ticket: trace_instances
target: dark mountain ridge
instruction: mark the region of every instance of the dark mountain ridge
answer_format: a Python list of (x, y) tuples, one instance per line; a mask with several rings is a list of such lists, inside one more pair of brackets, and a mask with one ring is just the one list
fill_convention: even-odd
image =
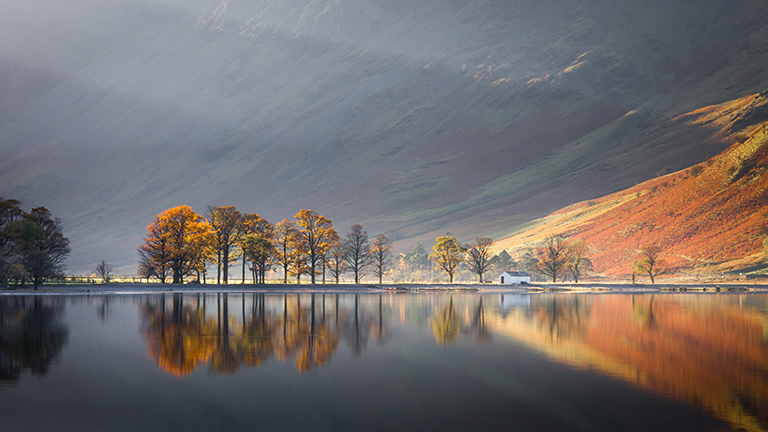
[(707, 126), (670, 121), (679, 114), (768, 88), (766, 6), (763, 2), (621, 1), (485, 1), (275, 0), (126, 1), (46, 1), (13, 5), (0, 20), (0, 36), (12, 41), (0, 50), (0, 196), (22, 199), (25, 206), (45, 205), (63, 219), (74, 250), (68, 265), (74, 271), (89, 271), (101, 258), (116, 262), (124, 272), (132, 272), (138, 244), (153, 216), (169, 207), (187, 203), (201, 213), (207, 205), (234, 205), (275, 222), (311, 207), (330, 217), (341, 232), (359, 221), (372, 233), (386, 232), (404, 248), (417, 238), (429, 239), (448, 230), (464, 237), (504, 233), (508, 228), (574, 202), (610, 193), (654, 176), (660, 170), (681, 169), (722, 151), (729, 143)]

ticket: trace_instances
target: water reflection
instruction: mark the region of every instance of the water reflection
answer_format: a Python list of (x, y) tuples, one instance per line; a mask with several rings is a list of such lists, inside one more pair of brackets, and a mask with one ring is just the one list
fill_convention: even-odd
[(764, 296), (648, 295), (601, 295), (543, 295), (533, 297), (529, 308), (516, 310), (505, 317), (495, 317), (492, 326), (495, 331), (523, 341), (557, 360), (582, 368), (604, 372), (661, 395), (703, 407), (743, 430), (768, 430), (768, 315)]
[(68, 339), (69, 330), (61, 321), (64, 305), (63, 299), (43, 299), (39, 297), (12, 297), (0, 299), (0, 384), (15, 385), (24, 371), (29, 370), (33, 375), (42, 376), (46, 374), (51, 366), (58, 358)]
[[(535, 372), (517, 358), (520, 342), (549, 358), (577, 369), (609, 375), (646, 392), (703, 409), (741, 430), (768, 431), (768, 295), (493, 295), (303, 294), (221, 293), (188, 295), (176, 294), (129, 297), (0, 297), (0, 383), (16, 383), (25, 372), (43, 376), (60, 357), (65, 364), (70, 351), (62, 355), (65, 344), (82, 345), (89, 336), (107, 335), (126, 318), (139, 325), (139, 337), (132, 326), (127, 330), (137, 345), (140, 359), (152, 358), (146, 367), (184, 378), (198, 371), (231, 374), (242, 370), (277, 365), (283, 379), (295, 373), (329, 369), (334, 362), (369, 366), (405, 356), (407, 384), (423, 377), (407, 369), (422, 355), (428, 372), (438, 362), (448, 368), (451, 355), (468, 356), (458, 364), (477, 362), (467, 376), (482, 372), (493, 385), (514, 390), (517, 398), (534, 398), (543, 387), (553, 389), (535, 403), (544, 405), (570, 390), (558, 380), (546, 381), (553, 363), (541, 362), (546, 372), (522, 387), (523, 371)], [(97, 327), (92, 333), (74, 332), (71, 343), (68, 325)], [(79, 313), (65, 321), (64, 312), (69, 302)], [(393, 386), (393, 394), (403, 397), (401, 383)], [(94, 352), (100, 352), (104, 342), (94, 341)], [(185, 384), (195, 379), (173, 380)], [(373, 358), (386, 352), (385, 360)], [(454, 380), (469, 379), (455, 375)]]

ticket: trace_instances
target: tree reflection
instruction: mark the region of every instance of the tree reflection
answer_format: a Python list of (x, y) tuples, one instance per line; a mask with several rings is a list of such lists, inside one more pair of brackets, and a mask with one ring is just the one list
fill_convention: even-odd
[(19, 297), (0, 297), (0, 383), (15, 384), (25, 370), (29, 370), (33, 375), (42, 376), (47, 373), (52, 363), (56, 361), (68, 339), (69, 330), (61, 321), (64, 308), (63, 300), (57, 298)]
[(461, 321), (458, 315), (454, 310), (453, 302), (453, 298), (451, 295), (448, 305), (435, 310), (435, 314), (430, 323), (437, 343), (441, 345), (456, 343), (455, 342), (461, 330)]

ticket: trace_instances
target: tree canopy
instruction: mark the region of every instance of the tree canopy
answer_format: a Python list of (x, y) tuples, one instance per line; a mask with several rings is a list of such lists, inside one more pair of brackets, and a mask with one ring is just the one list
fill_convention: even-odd
[(70, 252), (69, 241), (62, 233), (62, 224), (60, 218), (54, 218), (49, 210), (44, 207), (36, 207), (27, 213), (22, 210), (19, 201), (11, 199), (7, 200), (0, 199), (0, 284), (7, 286), (12, 281), (23, 286), (29, 280), (36, 290), (45, 280), (63, 275), (64, 261)]
[(449, 283), (452, 283), (455, 275), (458, 269), (459, 264), (462, 262), (465, 251), (459, 244), (457, 240), (453, 234), (448, 233), (444, 236), (438, 237), (433, 248), (433, 253), (429, 255), (430, 259), (435, 262), (435, 270), (442, 270), (449, 275)]

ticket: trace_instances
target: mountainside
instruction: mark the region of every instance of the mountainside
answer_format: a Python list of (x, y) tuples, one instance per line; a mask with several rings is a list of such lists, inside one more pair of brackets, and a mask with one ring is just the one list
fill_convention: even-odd
[(656, 245), (661, 247), (663, 259), (668, 262), (671, 271), (678, 273), (704, 273), (730, 271), (762, 266), (768, 261), (762, 243), (768, 236), (768, 121), (764, 121), (768, 112), (768, 91), (719, 105), (696, 110), (674, 120), (694, 125), (707, 124), (735, 143), (724, 152), (688, 169), (661, 176), (608, 196), (570, 206), (531, 223), (526, 229), (498, 242), (495, 247), (509, 252), (525, 250), (549, 235), (558, 234), (584, 239), (593, 250), (591, 256), (596, 272), (611, 276), (626, 276), (632, 273), (631, 261), (638, 257), (637, 249), (643, 246)]
[(713, 125), (671, 120), (693, 109), (768, 89), (768, 5), (759, 0), (707, 2), (640, 0), (428, 0), (416, 2), (393, 0), (176, 0), (92, 2), (85, 0), (44, 0), (7, 5), (0, 23), (0, 143), (0, 197), (21, 199), (25, 208), (44, 204), (62, 219), (73, 250), (67, 265), (73, 271), (89, 271), (102, 258), (117, 264), (123, 273), (135, 269), (136, 250), (154, 214), (183, 203), (202, 213), (207, 205), (233, 205), (276, 222), (308, 207), (327, 215), (342, 232), (359, 221), (372, 233), (385, 232), (403, 249), (417, 239), (429, 241), (449, 230), (462, 237), (494, 234), (572, 203), (617, 191), (652, 177), (661, 170), (678, 170), (702, 161), (731, 144)]

